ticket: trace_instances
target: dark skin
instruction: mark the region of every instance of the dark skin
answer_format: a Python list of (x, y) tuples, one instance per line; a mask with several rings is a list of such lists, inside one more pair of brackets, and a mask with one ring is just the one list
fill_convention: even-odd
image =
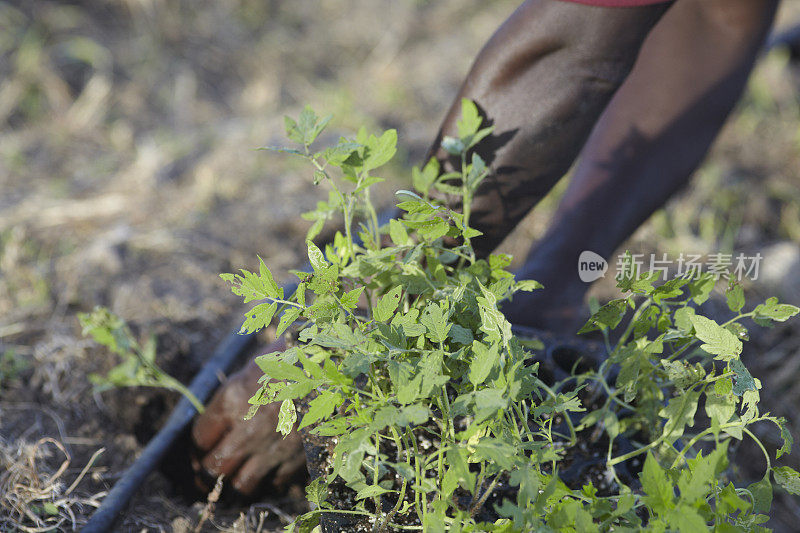
[[(582, 156), (567, 191), (544, 237), (534, 247), (519, 275), (543, 282), (545, 289), (517, 298), (504, 309), (511, 322), (566, 332), (576, 331), (587, 286), (576, 275), (577, 256), (584, 250), (592, 250), (607, 258), (645, 219), (688, 181), (741, 94), (759, 49), (769, 29), (779, 0), (689, 0), (632, 8), (602, 8), (549, 0), (533, 0), (525, 2), (496, 32), (478, 56), (442, 126), (435, 147), (443, 135), (453, 135), (462, 97), (474, 99), (496, 130), (478, 149), (492, 170), (473, 206), (472, 223), (485, 234), (473, 242), (480, 257), (489, 254), (567, 171), (583, 148)], [(207, 477), (225, 474), (237, 491), (249, 495), (264, 478), (277, 488), (295, 471), (304, 467), (304, 454), (296, 433), (284, 439), (274, 431), (278, 406), (262, 407), (252, 421), (242, 421), (261, 372), (252, 362), (226, 382), (194, 425), (193, 437), (197, 446), (196, 469)], [(446, 155), (435, 149), (431, 152), (447, 166)]]

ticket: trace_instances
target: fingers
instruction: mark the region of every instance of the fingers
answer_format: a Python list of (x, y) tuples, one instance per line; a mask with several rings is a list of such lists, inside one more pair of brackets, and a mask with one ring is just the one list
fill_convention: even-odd
[(238, 471), (232, 481), (232, 487), (237, 491), (245, 495), (249, 495), (253, 493), (263, 478), (278, 465), (277, 461), (272, 458), (267, 454), (263, 453), (259, 453), (252, 456), (246, 461)]
[(272, 478), (272, 485), (276, 487), (280, 487), (284, 486), (301, 470), (305, 471), (306, 467), (306, 459), (305, 454), (301, 447), (298, 452), (291, 457), (285, 459), (281, 464), (275, 473)]
[(278, 488), (282, 487), (299, 471), (305, 469), (305, 455), (300, 437), (297, 433), (292, 433), (284, 439), (277, 439), (269, 446), (249, 457), (237, 472), (232, 482), (233, 488), (244, 494), (250, 494), (257, 488), (259, 484), (271, 471), (276, 470), (271, 477), (272, 486)]
[(211, 452), (205, 455), (201, 462), (201, 466), (214, 477), (223, 474), (230, 477), (245, 461), (264, 442), (256, 442), (262, 439), (254, 439), (253, 431), (247, 423), (237, 423), (222, 439)]
[(231, 426), (231, 420), (227, 413), (221, 409), (221, 399), (218, 393), (212, 400), (207, 407), (205, 413), (197, 418), (194, 423), (192, 429), (192, 439), (199, 450), (203, 451), (207, 451), (213, 448), (229, 430)]

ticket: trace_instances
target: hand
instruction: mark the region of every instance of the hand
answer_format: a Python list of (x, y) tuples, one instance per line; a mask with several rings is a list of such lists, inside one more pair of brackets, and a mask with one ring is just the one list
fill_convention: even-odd
[[(299, 433), (292, 432), (285, 438), (275, 431), (278, 419), (279, 403), (262, 406), (251, 420), (242, 420), (250, 406), (248, 402), (259, 386), (257, 381), (263, 374), (253, 360), (246, 367), (229, 378), (216, 393), (207, 407), (205, 413), (197, 418), (192, 429), (192, 437), (197, 449), (193, 455), (192, 464), (198, 475), (198, 484), (205, 485), (201, 480), (204, 474), (215, 478), (222, 474), (235, 490), (246, 495), (252, 494), (267, 476), (270, 485), (277, 489), (283, 488), (300, 470), (305, 468), (305, 457)], [(282, 339), (270, 345), (268, 352), (286, 349)]]

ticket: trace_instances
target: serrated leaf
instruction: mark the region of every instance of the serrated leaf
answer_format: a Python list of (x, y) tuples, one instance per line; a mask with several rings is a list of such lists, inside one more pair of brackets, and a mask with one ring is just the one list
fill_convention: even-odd
[(457, 130), (458, 136), (462, 139), (475, 134), (478, 130), (481, 124), (482, 120), (478, 111), (476, 104), (472, 101), (466, 98), (462, 98), (461, 103), (461, 116), (457, 123)]
[(734, 372), (736, 380), (732, 390), (734, 395), (741, 396), (748, 390), (757, 391), (758, 387), (755, 380), (749, 371), (740, 360), (735, 360), (730, 363), (731, 370)]
[(496, 345), (488, 346), (476, 340), (472, 344), (473, 359), (470, 365), (469, 378), (470, 382), (476, 387), (484, 382), (499, 359), (499, 351)]
[(773, 420), (779, 428), (783, 442), (781, 447), (776, 451), (776, 460), (785, 454), (790, 454), (793, 446), (793, 437), (786, 422), (785, 418), (780, 417)]
[(356, 497), (357, 501), (358, 500), (375, 497), (383, 494), (397, 491), (390, 490), (382, 487), (378, 485), (372, 485), (363, 488), (357, 492)]
[(279, 412), (278, 422), (276, 430), (286, 436), (291, 432), (297, 419), (296, 409), (292, 400), (287, 399), (282, 402)]
[(578, 332), (580, 334), (608, 328), (612, 330), (618, 326), (626, 312), (628, 304), (626, 299), (617, 299), (609, 302), (602, 306), (587, 322)]
[(324, 419), (330, 416), (343, 400), (340, 395), (329, 390), (325, 390), (309, 402), (309, 407), (307, 412), (303, 417), (302, 421), (298, 428), (298, 430)]
[(544, 288), (544, 287), (540, 282), (533, 280), (521, 280), (516, 283), (515, 289), (519, 291), (524, 291), (528, 292)]
[(447, 318), (443, 310), (437, 303), (434, 302), (427, 305), (420, 318), (420, 323), (426, 326), (428, 338), (433, 342), (438, 343), (444, 342), (447, 338), (451, 325), (447, 322)]
[(768, 514), (770, 510), (773, 497), (773, 492), (772, 485), (768, 476), (755, 483), (753, 483), (747, 487), (750, 492), (753, 496), (753, 512), (760, 513)]
[(421, 171), (415, 166), (412, 170), (412, 181), (415, 189), (426, 196), (433, 185), (439, 175), (440, 167), (438, 160), (434, 157), (432, 157)]
[(260, 330), (268, 326), (271, 322), (277, 308), (277, 303), (273, 303), (269, 304), (264, 303), (255, 306), (247, 313), (246, 318), (240, 330), (240, 333), (249, 334)]
[(356, 288), (343, 294), (340, 299), (342, 306), (348, 309), (353, 309), (357, 307), (359, 299), (364, 290), (364, 286), (360, 286)]
[(400, 221), (395, 219), (391, 219), (389, 223), (389, 234), (394, 244), (398, 246), (402, 246), (409, 243), (409, 237), (407, 232), (404, 226)]
[(729, 286), (726, 291), (726, 301), (730, 310), (738, 313), (744, 306), (745, 302), (744, 291), (740, 283), (734, 283)]
[(732, 333), (712, 320), (699, 315), (692, 315), (690, 319), (695, 329), (695, 336), (704, 343), (699, 347), (707, 352), (716, 356), (715, 358), (728, 361), (738, 358), (742, 350), (742, 342)]
[(451, 327), (448, 336), (455, 342), (465, 345), (470, 345), (473, 341), (473, 336), (472, 332), (468, 329), (461, 326), (457, 324), (453, 324)]
[(395, 419), (394, 423), (399, 426), (416, 425), (420, 425), (425, 423), (429, 420), (430, 414), (429, 409), (425, 406), (421, 404), (413, 404), (402, 408), (399, 412), (399, 416)]
[(277, 328), (276, 335), (278, 337), (284, 333), (288, 327), (292, 325), (297, 319), (299, 317), (302, 310), (297, 307), (290, 307), (283, 312), (279, 321)]
[(402, 287), (398, 285), (390, 290), (383, 296), (379, 300), (373, 309), (373, 318), (379, 322), (387, 322), (392, 316), (401, 301)]
[(642, 487), (646, 495), (646, 500), (649, 505), (654, 508), (657, 512), (666, 507), (666, 505), (672, 501), (674, 490), (665, 473), (651, 453), (648, 453), (640, 476)]
[(319, 476), (311, 481), (306, 487), (305, 491), (306, 491), (307, 500), (318, 507), (320, 507), (327, 497), (328, 486), (324, 481), (324, 476)]
[(367, 142), (368, 154), (363, 164), (364, 171), (368, 171), (379, 167), (388, 162), (394, 155), (396, 151), (397, 137), (397, 132), (393, 129), (385, 131), (380, 137), (371, 136)]
[(310, 239), (307, 243), (309, 261), (314, 271), (317, 272), (321, 271), (328, 267), (328, 263), (323, 253)]
[(670, 444), (684, 434), (685, 425), (694, 426), (694, 418), (700, 394), (699, 391), (685, 391), (681, 396), (674, 397), (670, 399), (668, 405), (659, 412), (659, 416), (666, 419), (663, 431), (663, 435), (666, 441)]
[(774, 321), (783, 322), (799, 313), (800, 312), (800, 308), (789, 304), (779, 304), (777, 297), (771, 297), (764, 303), (757, 306), (754, 310), (754, 319), (763, 320), (769, 319)]
[(714, 277), (708, 274), (703, 274), (697, 279), (691, 281), (688, 285), (692, 297), (692, 301), (698, 305), (700, 305), (706, 301), (710, 295), (716, 283)]
[(800, 474), (789, 466), (781, 466), (773, 468), (773, 474), (775, 481), (789, 493), (795, 495), (800, 495)]
[(308, 379), (302, 369), (286, 361), (278, 355), (281, 352), (273, 352), (256, 357), (254, 361), (264, 373), (267, 376), (271, 379), (280, 380), (286, 380), (303, 381)]
[(730, 396), (721, 396), (714, 394), (706, 394), (705, 411), (714, 424), (719, 425), (727, 423), (735, 413), (736, 405), (736, 401)]

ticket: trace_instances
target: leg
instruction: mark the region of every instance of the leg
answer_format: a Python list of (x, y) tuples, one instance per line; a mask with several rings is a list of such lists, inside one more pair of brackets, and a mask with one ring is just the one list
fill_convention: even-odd
[[(600, 8), (552, 0), (529, 0), (522, 5), (493, 36), (478, 56), (443, 124), (439, 139), (453, 131), (460, 112), (460, 98), (465, 97), (475, 101), (495, 127), (494, 135), (483, 141), (477, 150), (492, 168), (492, 175), (485, 181), (473, 206), (472, 224), (485, 234), (472, 242), (480, 256), (488, 255), (529, 210), (543, 197), (571, 165), (606, 105), (632, 67), (644, 38), (670, 4), (620, 9)], [(434, 153), (447, 166), (447, 157), (441, 150)], [(456, 208), (460, 207), (456, 201), (449, 201)]]
[[(678, 0), (652, 31), (631, 74), (612, 100), (589, 140), (567, 191), (546, 234), (531, 253), (520, 275), (540, 280), (547, 289), (515, 301), (507, 309), (514, 322), (545, 327), (557, 327), (575, 317), (588, 287), (577, 276), (577, 259), (582, 250), (592, 250), (607, 258), (643, 222), (686, 182), (701, 162), (729, 113), (740, 97), (758, 52), (772, 22), (778, 0)], [(553, 313), (548, 316), (535, 312), (536, 308)]]

